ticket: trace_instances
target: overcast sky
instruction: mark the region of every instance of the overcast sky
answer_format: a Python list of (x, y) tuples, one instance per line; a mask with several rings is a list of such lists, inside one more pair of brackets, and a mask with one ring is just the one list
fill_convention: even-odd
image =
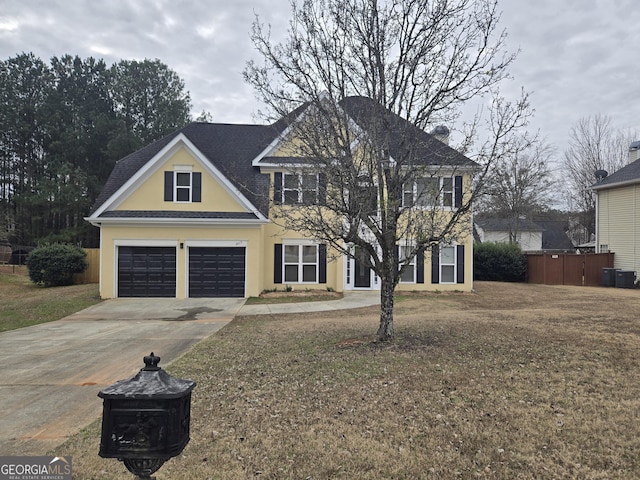
[[(288, 0), (57, 0), (0, 0), (0, 59), (5, 60), (22, 52), (31, 52), (47, 62), (52, 57), (66, 54), (102, 58), (110, 65), (121, 59), (159, 59), (183, 79), (191, 96), (194, 117), (203, 111), (209, 112), (215, 122), (255, 123), (258, 106), (250, 88), (244, 84), (241, 73), (247, 60), (256, 57), (248, 36), (255, 13), (276, 31), (285, 29), (290, 11)], [(637, 100), (640, 75), (640, 26), (633, 24), (638, 4), (633, 0), (501, 0), (502, 25), (508, 32), (508, 47), (522, 50), (511, 72), (515, 78), (508, 87), (516, 93), (521, 86), (532, 93), (532, 105), (537, 112), (530, 129), (539, 131), (561, 154), (567, 147), (569, 130), (580, 118), (600, 113), (610, 116), (616, 129), (638, 129), (640, 122), (631, 102)]]

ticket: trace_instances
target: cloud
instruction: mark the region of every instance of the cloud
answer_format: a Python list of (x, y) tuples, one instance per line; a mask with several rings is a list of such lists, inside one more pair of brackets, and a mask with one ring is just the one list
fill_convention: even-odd
[[(271, 25), (274, 36), (281, 37), (288, 27), (290, 8), (288, 0), (211, 0), (207, 2), (195, 2), (191, 0), (111, 0), (104, 2), (85, 0), (23, 0), (5, 1), (0, 12), (0, 58), (6, 59), (23, 52), (31, 52), (47, 62), (51, 57), (67, 54), (99, 57), (111, 64), (123, 59), (159, 59), (180, 75), (191, 94), (194, 117), (204, 110), (211, 113), (215, 121), (249, 123), (256, 121), (253, 115), (259, 108), (251, 90), (242, 80), (242, 71), (247, 61), (257, 56), (248, 37), (256, 13), (265, 24)], [(533, 92), (531, 98), (536, 114), (530, 129), (538, 130), (562, 151), (566, 147), (569, 128), (582, 117), (602, 113), (610, 115), (616, 129), (638, 125), (631, 103), (637, 95), (637, 80), (640, 70), (635, 58), (640, 48), (640, 36), (636, 34), (630, 18), (636, 9), (635, 0), (537, 0), (503, 0), (499, 6), (503, 11), (501, 26), (508, 30), (507, 45), (510, 50), (521, 50), (512, 68), (513, 80), (505, 84), (504, 92), (516, 96), (522, 87)]]

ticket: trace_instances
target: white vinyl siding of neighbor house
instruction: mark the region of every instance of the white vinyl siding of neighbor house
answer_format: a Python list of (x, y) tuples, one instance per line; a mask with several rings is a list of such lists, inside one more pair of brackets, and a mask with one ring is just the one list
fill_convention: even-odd
[(597, 214), (598, 228), (597, 245), (600, 252), (603, 245), (607, 245), (609, 251), (614, 253), (614, 264), (615, 268), (640, 272), (640, 185), (629, 186), (602, 190), (598, 191), (598, 210)]
[[(529, 231), (518, 232), (518, 243), (523, 251), (537, 251), (542, 249), (542, 232), (538, 231), (533, 232)], [(481, 234), (481, 241), (484, 242), (509, 243), (509, 232), (505, 231), (485, 231), (483, 230)], [(478, 227), (479, 233), (482, 229)]]

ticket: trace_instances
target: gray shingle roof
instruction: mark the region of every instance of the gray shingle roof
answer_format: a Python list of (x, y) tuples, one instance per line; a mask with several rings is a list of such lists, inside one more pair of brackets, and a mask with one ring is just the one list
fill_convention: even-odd
[(260, 173), (258, 169), (251, 166), (251, 161), (280, 133), (275, 126), (193, 123), (118, 161), (108, 180), (93, 206), (91, 213), (95, 211), (106, 201), (127, 181), (180, 133), (184, 134), (205, 157), (233, 183), (236, 188), (266, 216), (268, 209), (267, 195), (268, 191), (268, 176)]
[(102, 213), (98, 218), (158, 218), (169, 219), (173, 218), (178, 219), (257, 219), (258, 217), (253, 212), (218, 212), (196, 211), (186, 211), (164, 210), (159, 211), (143, 210), (115, 210), (113, 211), (107, 211)]
[(567, 222), (560, 220), (537, 220), (534, 222), (544, 229), (542, 236), (542, 249), (549, 250), (570, 250), (574, 248), (573, 244), (566, 233), (567, 229)]
[[(505, 218), (489, 217), (476, 217), (473, 222), (484, 230), (487, 231), (510, 231), (510, 220)], [(538, 224), (528, 219), (520, 219), (518, 223), (518, 230), (522, 232), (527, 231), (533, 232), (538, 231), (544, 231), (544, 228)]]
[(400, 160), (409, 155), (414, 159), (425, 165), (461, 167), (474, 168), (478, 165), (459, 152), (409, 122), (403, 118), (391, 112), (381, 105), (366, 97), (358, 96), (344, 98), (340, 103), (348, 115), (365, 131), (371, 134), (374, 139), (383, 137), (377, 132), (382, 128), (389, 129), (392, 133), (390, 140), (389, 153), (395, 160)]
[[(193, 123), (141, 149), (118, 161), (91, 210), (91, 215), (114, 194), (151, 159), (182, 132), (202, 154), (264, 215), (268, 215), (269, 176), (261, 173), (259, 168), (252, 166), (252, 161), (286, 129), (289, 123), (296, 119), (306, 105), (302, 105), (289, 115), (270, 125), (223, 124)], [(398, 159), (410, 149), (413, 157), (422, 159), (425, 165), (443, 165), (457, 167), (476, 167), (477, 164), (455, 150), (366, 97), (347, 97), (340, 104), (363, 130), (374, 133), (381, 120), (393, 131), (389, 154)]]
[(601, 189), (610, 188), (622, 184), (640, 182), (640, 158), (615, 172), (596, 184), (592, 185), (592, 189), (596, 190)]

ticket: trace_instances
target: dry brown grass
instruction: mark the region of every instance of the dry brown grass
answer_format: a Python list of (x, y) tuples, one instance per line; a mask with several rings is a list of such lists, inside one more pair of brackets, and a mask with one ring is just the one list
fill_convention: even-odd
[[(168, 369), (173, 375), (198, 381), (193, 397), (191, 441), (181, 456), (167, 462), (156, 475), (160, 479), (427, 479), (480, 478), (503, 479), (640, 479), (640, 386), (638, 353), (640, 345), (640, 290), (487, 283), (477, 283), (477, 292), (398, 297), (396, 313), (397, 340), (384, 345), (372, 342), (377, 325), (377, 308), (341, 312), (240, 318), (197, 346)], [(55, 452), (74, 457), (74, 479), (127, 478), (121, 462), (97, 458), (99, 427), (96, 423)]]
[(76, 285), (46, 288), (35, 285), (29, 279), (26, 266), (0, 265), (0, 332), (60, 319), (75, 312), (100, 302), (97, 284)]

